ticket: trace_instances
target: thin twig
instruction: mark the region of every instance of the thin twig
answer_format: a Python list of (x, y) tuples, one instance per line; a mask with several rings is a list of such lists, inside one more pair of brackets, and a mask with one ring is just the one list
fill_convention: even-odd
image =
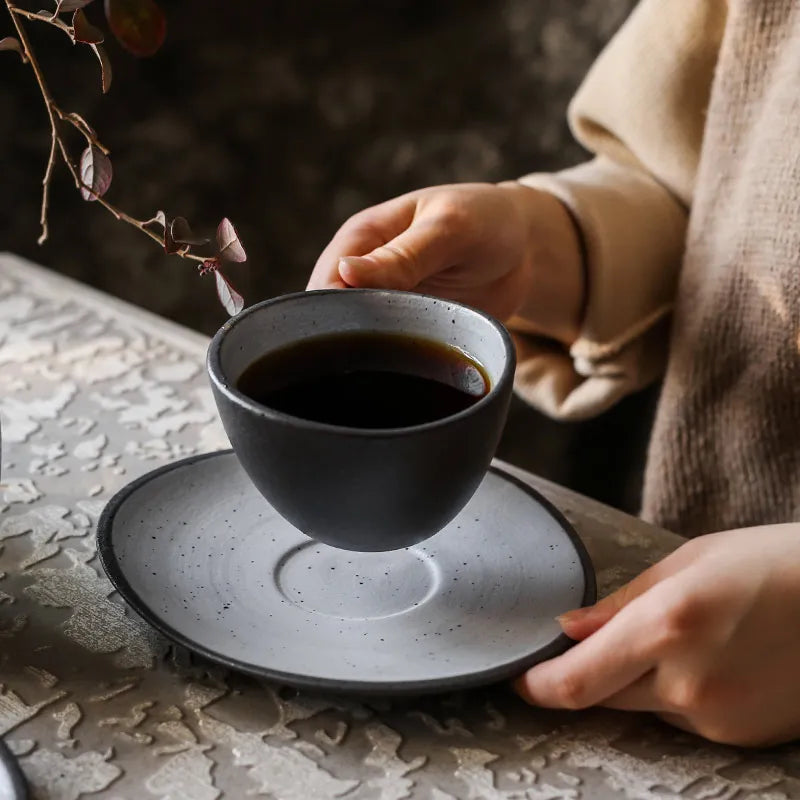
[(58, 17), (52, 17), (43, 13), (33, 12), (12, 5), (8, 5), (13, 14), (17, 14), (28, 19), (41, 21), (58, 28), (67, 34), (73, 43), (75, 43), (72, 27), (68, 25)]
[(49, 197), (49, 189), (53, 170), (55, 163), (57, 152), (57, 135), (55, 129), (51, 129), (51, 146), (45, 173), (42, 182), (42, 198), (40, 218), (41, 229), (41, 233), (37, 241), (38, 245), (42, 245), (48, 237), (48, 220), (47, 216)]
[(53, 143), (57, 143), (64, 154), (63, 144), (58, 134), (57, 125), (53, 110), (53, 101), (42, 74), (34, 52), (30, 44), (26, 31), (9, 0), (5, 0), (8, 10), (18, 34), (22, 46), (29, 64), (33, 70), (43, 98), (51, 125), (51, 149), (45, 172), (45, 177), (43, 181), (43, 197), (41, 211), (42, 231), (38, 242), (43, 243), (47, 237), (47, 221), (49, 186), (53, 168)]
[(91, 126), (76, 112), (65, 113), (59, 107), (54, 107), (54, 111), (56, 112), (60, 119), (70, 124), (83, 135), (88, 144), (93, 145), (107, 156), (111, 151), (100, 142)]
[[(70, 156), (65, 143), (59, 132), (58, 121), (63, 120), (74, 126), (87, 140), (89, 144), (96, 147), (105, 153), (110, 152), (99, 141), (89, 125), (77, 114), (68, 114), (62, 111), (55, 102), (47, 85), (25, 29), (19, 17), (46, 22), (64, 30), (72, 37), (71, 29), (59, 19), (53, 20), (49, 16), (28, 11), (14, 6), (10, 0), (4, 1), (16, 29), (26, 58), (32, 69), (48, 114), (51, 128), (51, 148), (44, 176), (40, 222), (43, 229), (38, 241), (41, 245), (47, 238), (48, 232), (47, 218), (49, 199), (49, 189), (56, 157), (56, 148), (60, 154), (78, 189), (84, 188), (91, 192), (95, 200), (118, 219), (136, 228), (163, 247), (165, 246), (164, 238), (146, 227), (145, 221), (139, 220), (122, 211), (103, 198), (95, 195), (92, 187), (84, 183), (75, 164)], [(180, 257), (202, 263), (207, 258), (188, 252), (188, 247), (174, 253)]]

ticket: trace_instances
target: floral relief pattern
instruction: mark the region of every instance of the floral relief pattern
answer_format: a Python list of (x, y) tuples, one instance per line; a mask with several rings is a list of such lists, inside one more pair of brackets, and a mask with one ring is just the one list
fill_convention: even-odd
[[(0, 733), (19, 760), (36, 799), (73, 800), (86, 796), (117, 800), (211, 800), (255, 796), (286, 800), (345, 798), (349, 800), (578, 800), (593, 798), (743, 800), (800, 798), (800, 748), (755, 753), (710, 744), (673, 730), (646, 716), (598, 711), (571, 714), (525, 708), (504, 686), (404, 701), (302, 692), (231, 672), (173, 646), (143, 624), (118, 598), (97, 561), (93, 529), (105, 502), (129, 480), (174, 459), (227, 446), (204, 375), (205, 339), (7, 255), (0, 257), (0, 410), (3, 438), (0, 531)], [(603, 593), (615, 587), (679, 544), (678, 538), (529, 476), (569, 517), (589, 547)]]

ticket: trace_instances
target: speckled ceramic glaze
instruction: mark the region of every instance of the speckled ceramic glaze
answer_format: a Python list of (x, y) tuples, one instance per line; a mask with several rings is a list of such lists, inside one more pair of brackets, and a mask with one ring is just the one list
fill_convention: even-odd
[[(258, 489), (289, 522), (312, 538), (342, 548), (360, 551), (386, 551), (418, 543), (442, 529), (462, 508), (479, 485), (496, 450), (509, 407), (515, 362), (514, 346), (501, 323), (469, 307), (418, 294), (377, 290), (306, 292), (277, 298), (251, 307), (224, 325), (213, 339), (208, 353), (208, 370), (222, 422), (240, 462)], [(423, 425), (379, 430), (336, 426), (303, 420), (262, 406), (235, 389), (243, 370), (262, 355), (295, 342), (322, 335), (359, 331), (400, 333), (454, 345), (484, 366), (491, 383), (489, 394), (462, 412)]]
[(0, 739), (0, 800), (28, 800), (29, 797), (22, 774), (14, 758)]
[(562, 516), (531, 489), (499, 471), (491, 470), (461, 513), (439, 533), (421, 545), (390, 552), (348, 552), (310, 540), (279, 515), (255, 489), (234, 455), (229, 451), (188, 459), (152, 472), (123, 489), (107, 506), (98, 526), (99, 552), (109, 577), (136, 611), (170, 638), (229, 666), (297, 685), (392, 693), (414, 693), (483, 684), (510, 677), (529, 665), (561, 652), (570, 644), (555, 621), (557, 614), (595, 600), (594, 574), (584, 548)]

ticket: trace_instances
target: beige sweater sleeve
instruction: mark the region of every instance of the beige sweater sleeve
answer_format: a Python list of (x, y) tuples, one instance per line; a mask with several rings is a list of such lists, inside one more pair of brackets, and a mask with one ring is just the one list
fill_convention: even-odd
[(569, 123), (576, 138), (596, 156), (588, 163), (554, 174), (531, 174), (520, 179), (522, 183), (552, 192), (568, 207), (582, 235), (587, 280), (585, 313), (580, 336), (569, 350), (534, 336), (520, 317), (509, 321), (518, 348), (517, 392), (546, 413), (562, 419), (580, 419), (602, 412), (625, 395), (657, 379), (666, 361), (669, 316), (675, 296), (711, 84), (726, 15), (726, 0), (642, 0), (594, 64), (569, 107)]

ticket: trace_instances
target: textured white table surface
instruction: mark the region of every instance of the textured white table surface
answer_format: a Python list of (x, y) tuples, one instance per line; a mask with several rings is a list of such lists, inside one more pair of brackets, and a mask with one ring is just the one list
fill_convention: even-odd
[[(18, 757), (36, 798), (74, 800), (85, 795), (113, 800), (207, 800), (261, 796), (277, 800), (312, 800), (319, 798), (543, 800), (595, 798), (730, 800), (800, 798), (800, 746), (755, 752), (714, 745), (673, 730), (648, 716), (600, 711), (565, 713), (528, 709), (502, 686), (400, 703), (300, 692), (228, 672), (172, 647), (132, 616), (112, 590), (95, 557), (94, 525), (106, 500), (127, 481), (172, 459), (228, 446), (217, 419), (203, 369), (206, 338), (14, 257), (0, 255), (0, 410), (3, 438), (0, 532), (0, 734)], [(578, 529), (595, 561), (601, 593), (619, 584), (679, 544), (679, 538), (558, 487), (516, 471), (554, 501)]]

